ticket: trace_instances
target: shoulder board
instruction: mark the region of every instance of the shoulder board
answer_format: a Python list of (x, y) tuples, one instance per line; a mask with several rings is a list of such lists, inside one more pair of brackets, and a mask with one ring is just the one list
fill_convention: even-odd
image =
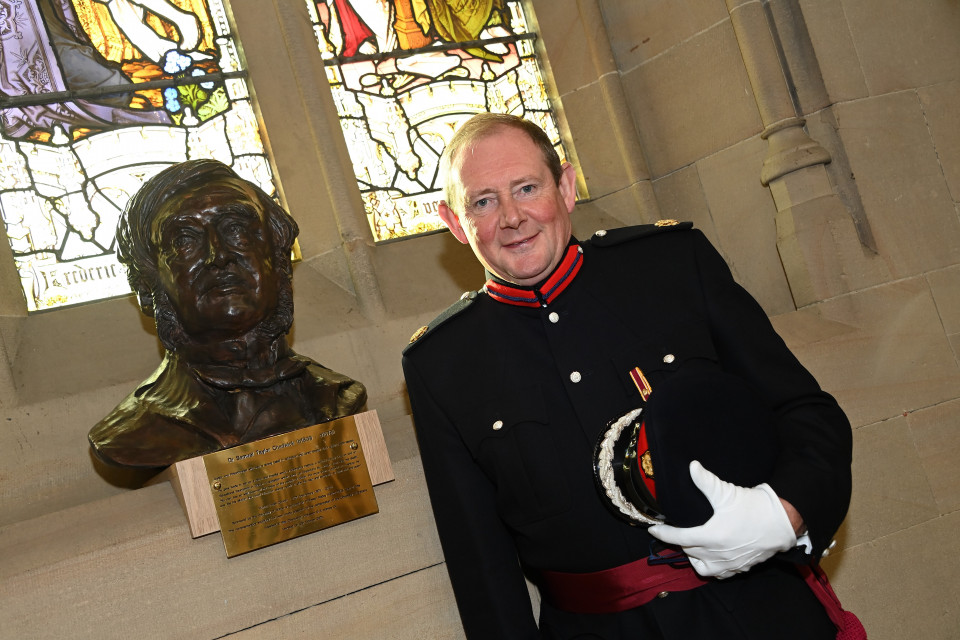
[(642, 225), (597, 231), (590, 239), (591, 244), (597, 247), (609, 247), (633, 240), (670, 231), (687, 230), (693, 227), (693, 222), (679, 222), (675, 220), (661, 220), (653, 224)]
[(478, 291), (468, 291), (463, 294), (460, 299), (445, 310), (427, 325), (420, 328), (412, 335), (409, 344), (403, 349), (403, 355), (409, 351), (435, 329), (471, 306), (478, 295)]

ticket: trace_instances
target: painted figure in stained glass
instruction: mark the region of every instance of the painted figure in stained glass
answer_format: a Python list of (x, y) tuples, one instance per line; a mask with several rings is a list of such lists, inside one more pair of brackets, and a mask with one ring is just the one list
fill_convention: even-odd
[[(194, 14), (184, 11), (170, 2), (162, 0), (95, 0), (107, 6), (111, 17), (128, 40), (148, 59), (158, 64), (172, 52), (181, 52), (195, 59), (209, 59), (210, 56), (197, 50), (201, 34), (197, 18)], [(175, 41), (160, 34), (147, 23), (147, 11), (173, 25), (176, 29), (179, 41)]]
[[(411, 0), (414, 16), (424, 33), (435, 33), (439, 39), (448, 42), (466, 42), (481, 39), (504, 37), (512, 34), (503, 25), (503, 15), (504, 5), (502, 0), (473, 0), (464, 2), (450, 3), (443, 0)], [(494, 43), (466, 49), (467, 53), (477, 57), (500, 62), (504, 54), (508, 53), (508, 46)]]
[[(1, 0), (0, 5), (0, 50), (2, 57), (0, 64), (0, 92), (8, 96), (15, 96), (66, 91), (80, 91), (107, 86), (128, 85), (132, 82), (101, 56), (80, 31), (73, 5), (65, 0)], [(43, 131), (40, 139), (63, 138), (77, 128), (86, 128), (116, 123), (124, 124), (151, 123), (161, 124), (170, 122), (166, 113), (132, 107), (128, 96), (111, 96), (47, 105), (38, 104), (4, 109), (0, 121), (4, 136), (13, 139), (25, 138), (37, 130)]]
[[(462, 52), (431, 51), (427, 48), (434, 42), (466, 42), (512, 36), (504, 17), (504, 0), (475, 0), (455, 4), (440, 0), (318, 0), (317, 5), (320, 27), (321, 46), (328, 56), (347, 58), (359, 55), (387, 54), (391, 52), (428, 49), (412, 55), (380, 59), (374, 66), (376, 75), (383, 76), (382, 80), (362, 77), (355, 87), (380, 95), (393, 95), (398, 91), (407, 90), (410, 83), (434, 80), (474, 57), (501, 63), (511, 48), (502, 42), (467, 48)], [(466, 65), (454, 75), (462, 78), (477, 75), (478, 65)]]
[[(213, 84), (133, 92), (134, 83), (219, 71), (212, 29), (203, 1), (180, 0), (191, 12), (165, 0), (0, 0), (0, 46), (3, 52), (0, 67), (0, 92), (9, 97), (71, 91), (85, 95), (73, 101), (4, 108), (1, 123), (5, 138), (64, 144), (95, 132), (120, 125), (180, 123), (183, 118), (195, 118), (212, 96)], [(87, 95), (91, 90), (125, 86), (127, 92), (98, 96)], [(224, 111), (229, 105), (222, 99), (213, 101), (218, 107), (206, 117)]]
[[(514, 0), (310, 0), (321, 53), (327, 60), (328, 75), (375, 240), (385, 240), (440, 229), (442, 225), (436, 213), (440, 198), (437, 177), (439, 154), (460, 123), (472, 115), (484, 111), (510, 112), (540, 122), (559, 144), (559, 139), (534, 56), (521, 6)], [(471, 43), (461, 49), (450, 45)]]

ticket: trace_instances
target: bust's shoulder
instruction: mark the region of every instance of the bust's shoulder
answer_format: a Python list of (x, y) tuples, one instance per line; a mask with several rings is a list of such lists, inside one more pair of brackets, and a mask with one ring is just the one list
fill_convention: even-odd
[(454, 303), (442, 312), (427, 325), (421, 327), (411, 336), (409, 344), (403, 349), (403, 355), (407, 356), (416, 346), (425, 342), (428, 337), (435, 337), (437, 329), (467, 314), (475, 308), (479, 295), (479, 291), (467, 291)]
[(693, 230), (693, 222), (682, 222), (675, 220), (661, 220), (651, 224), (638, 225), (619, 228), (598, 230), (586, 241), (590, 246), (602, 249), (613, 248), (654, 237)]
[(301, 393), (309, 400), (317, 412), (327, 418), (347, 416), (362, 411), (367, 401), (367, 389), (363, 383), (349, 376), (331, 369), (306, 356), (295, 354), (292, 358), (307, 362), (304, 376), (302, 376)]
[(159, 468), (168, 466), (179, 460), (205, 454), (218, 449), (216, 442), (191, 424), (178, 418), (160, 404), (143, 402), (134, 392), (125, 398), (116, 408), (93, 427), (88, 434), (88, 441), (97, 457), (108, 464), (129, 467)]

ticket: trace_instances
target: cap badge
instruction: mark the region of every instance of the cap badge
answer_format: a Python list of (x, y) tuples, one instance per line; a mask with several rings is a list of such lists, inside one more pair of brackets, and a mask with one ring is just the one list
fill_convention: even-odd
[(640, 466), (646, 478), (653, 479), (654, 477), (654, 472), (651, 453), (649, 449), (645, 450), (640, 457)]

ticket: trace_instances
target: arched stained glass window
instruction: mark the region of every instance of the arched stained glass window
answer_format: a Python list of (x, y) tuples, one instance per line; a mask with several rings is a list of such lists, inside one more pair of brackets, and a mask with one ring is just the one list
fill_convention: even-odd
[(452, 134), (468, 117), (483, 111), (510, 113), (535, 121), (551, 136), (561, 156), (565, 157), (534, 49), (534, 38), (519, 0), (307, 0), (336, 106), (373, 235), (377, 242), (433, 231), (443, 227), (436, 210), (442, 196), (438, 179), (439, 157)]
[(216, 158), (274, 195), (276, 189), (222, 0), (0, 0), (0, 209), (30, 311), (45, 310), (129, 293), (125, 271), (115, 258), (115, 225), (129, 197), (150, 177), (171, 164), (193, 158)]

